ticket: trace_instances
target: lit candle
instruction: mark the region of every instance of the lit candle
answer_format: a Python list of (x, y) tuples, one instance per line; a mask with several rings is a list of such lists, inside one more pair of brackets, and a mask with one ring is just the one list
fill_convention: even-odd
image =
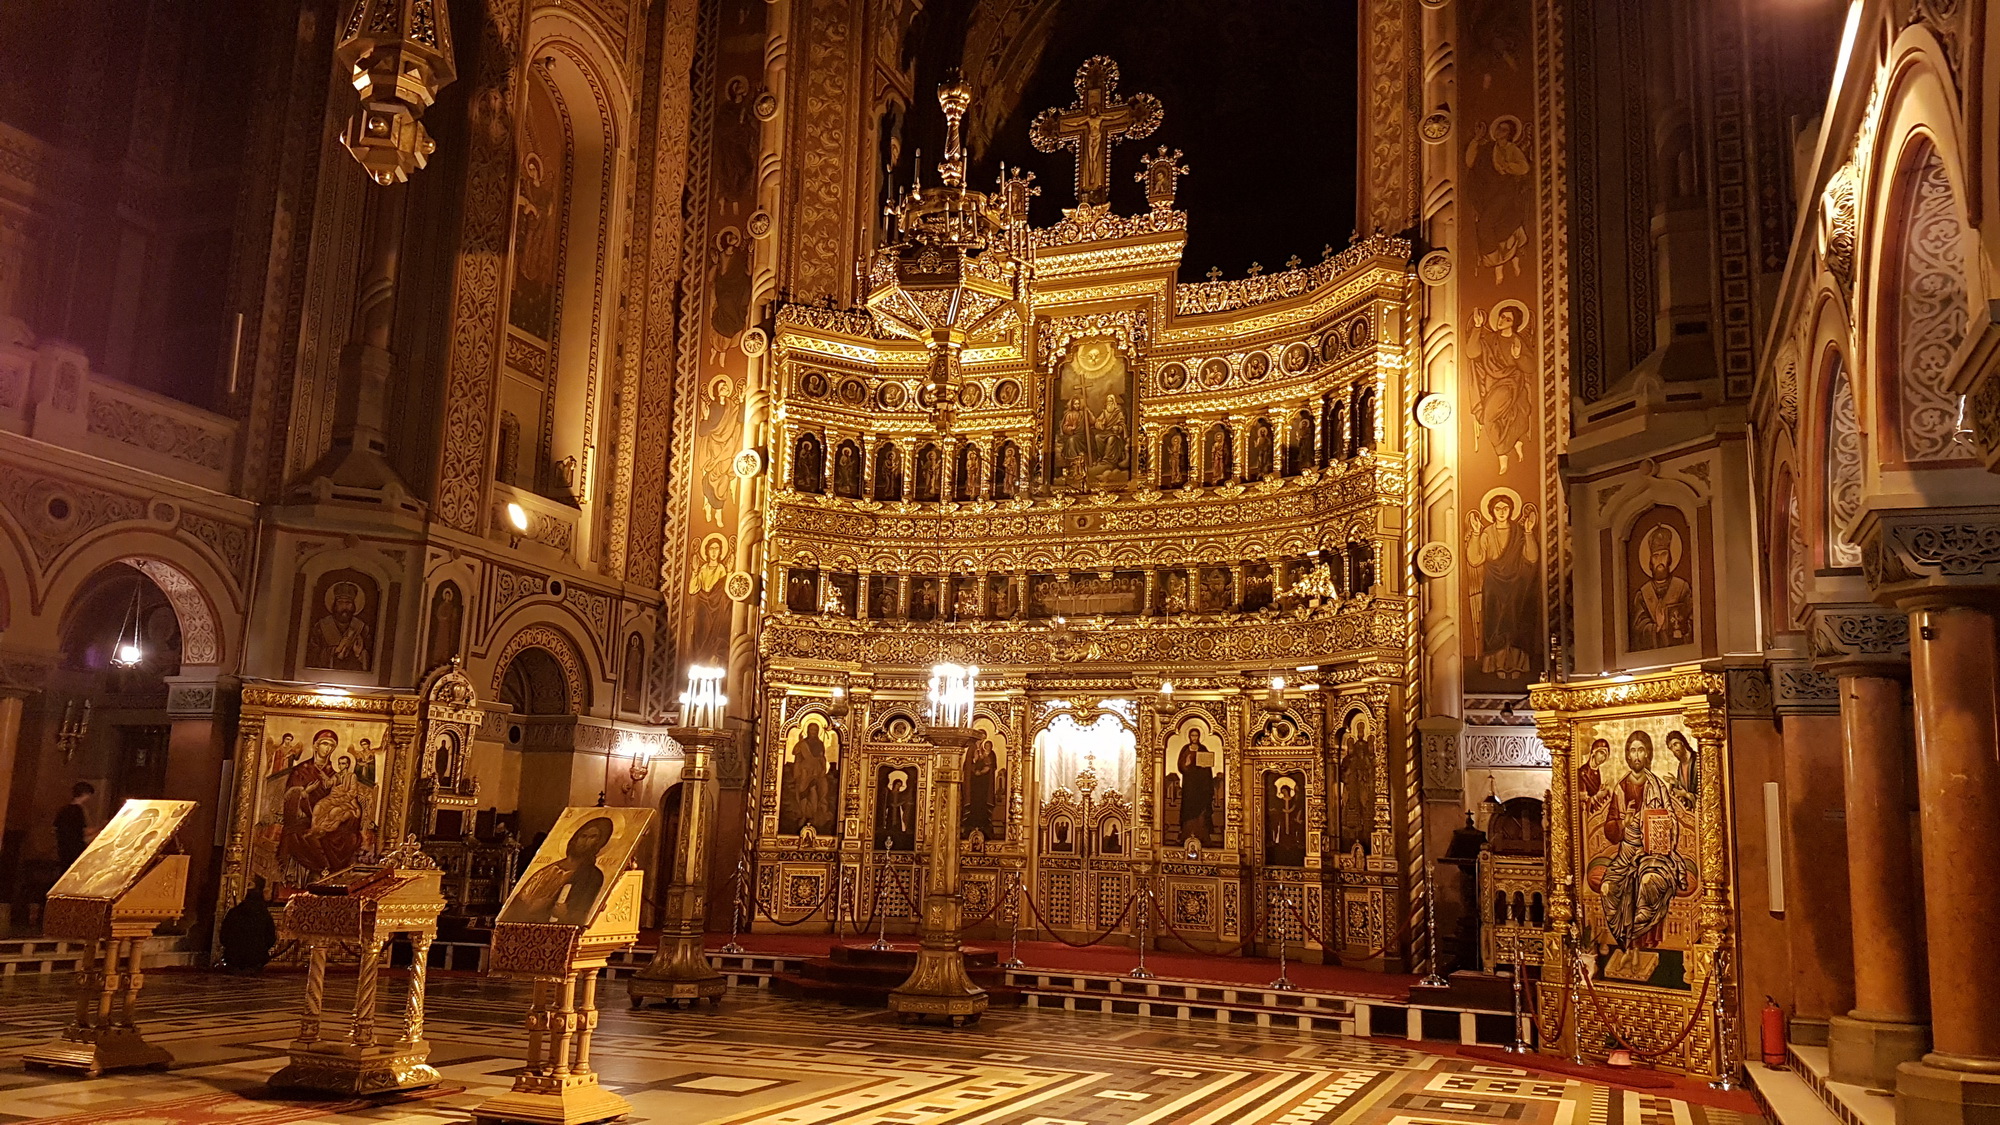
[(705, 729), (718, 729), (722, 728), (727, 700), (721, 690), (724, 669), (701, 665), (692, 665), (688, 670), (688, 689), (680, 696), (684, 726)]

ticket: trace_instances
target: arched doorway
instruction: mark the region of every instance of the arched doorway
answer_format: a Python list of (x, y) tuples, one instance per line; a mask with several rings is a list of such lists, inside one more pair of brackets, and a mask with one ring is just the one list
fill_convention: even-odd
[(168, 756), (171, 728), (167, 709), (169, 678), (181, 672), (184, 641), (180, 619), (167, 592), (137, 566), (117, 561), (87, 577), (60, 616), (56, 660), (43, 689), (24, 709), (18, 765), (12, 784), (7, 837), (0, 844), (0, 882), (14, 908), (14, 921), (25, 923), (63, 867), (53, 826), (57, 811), (73, 799), (73, 788), (86, 783), (94, 790), (83, 802), (87, 825), (99, 828), (127, 798), (156, 798), (169, 795)]
[[(518, 777), (518, 791), (512, 795), (524, 844), (523, 859), (532, 855), (565, 806), (591, 803), (596, 797), (603, 778), (579, 779), (574, 752), (578, 718), (588, 706), (563, 661), (550, 649), (532, 643), (508, 645), (510, 653), (496, 681), (496, 697), (512, 710), (506, 720), (504, 750), (518, 765), (505, 771)], [(506, 796), (495, 794), (500, 815), (506, 813)]]

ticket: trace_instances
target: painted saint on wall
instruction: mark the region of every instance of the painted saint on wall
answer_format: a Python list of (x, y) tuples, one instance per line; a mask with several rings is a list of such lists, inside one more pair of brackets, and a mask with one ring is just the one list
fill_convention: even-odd
[(387, 723), (313, 719), (305, 717), (272, 717), (265, 725), (268, 769), (259, 790), (252, 871), (267, 878), (279, 899), (319, 875), (348, 867), (378, 848), (383, 744), (387, 734)]
[(985, 841), (1003, 841), (1006, 837), (1008, 804), (1010, 796), (1007, 781), (1007, 742), (1005, 733), (991, 717), (982, 714), (975, 717), (973, 726), (980, 736), (979, 741), (966, 751), (964, 764), (960, 831), (963, 839), (970, 839), (976, 830)]
[(373, 670), (380, 601), (376, 579), (357, 569), (339, 569), (322, 574), (314, 586), (310, 603), (316, 611), (307, 630), (304, 667), (365, 673)]
[(635, 632), (628, 636), (620, 671), (619, 710), (629, 713), (637, 713), (642, 709), (644, 701), (644, 640)]
[(517, 183), (511, 287), (507, 309), (511, 326), (545, 341), (553, 338), (560, 267), (559, 258), (564, 206), (563, 191), (568, 179), (568, 153), (561, 113), (544, 75), (531, 69), (525, 97), (522, 166)]
[(1480, 670), (1502, 679), (1525, 681), (1536, 661), (1530, 655), (1538, 650), (1540, 627), (1540, 547), (1536, 532), (1538, 512), (1534, 504), (1523, 505), (1514, 489), (1503, 487), (1490, 490), (1482, 501), (1482, 511), (1468, 512), (1465, 538), (1473, 628), (1469, 631)]
[(1232, 435), (1226, 427), (1219, 424), (1208, 429), (1203, 445), (1201, 483), (1205, 486), (1216, 486), (1227, 482), (1233, 473)]
[(1691, 553), (1686, 550), (1686, 519), (1678, 509), (1660, 504), (1641, 514), (1633, 526), (1626, 547), (1627, 625), (1627, 649), (1634, 652), (1692, 644), (1695, 640)]
[(858, 500), (861, 495), (861, 477), (860, 456), (858, 448), (852, 441), (843, 441), (836, 447), (833, 474), (833, 491), (836, 496)]
[(800, 436), (796, 444), (793, 474), (793, 486), (797, 491), (816, 494), (823, 492), (823, 476), (824, 454), (818, 438), (811, 433)]
[(779, 803), (778, 830), (780, 835), (798, 835), (809, 825), (815, 835), (831, 839), (837, 832), (841, 769), (841, 751), (839, 734), (822, 715), (810, 714), (791, 733), (786, 745)]
[(1298, 867), (1304, 866), (1306, 847), (1305, 779), (1302, 771), (1265, 770), (1264, 775), (1264, 856), (1267, 866)]
[(1372, 852), (1376, 812), (1376, 749), (1373, 738), (1373, 722), (1364, 714), (1356, 713), (1349, 716), (1336, 735), (1336, 755), (1340, 789), (1336, 838), (1341, 852), (1348, 853), (1358, 846), (1365, 855)]
[(903, 497), (903, 478), (901, 450), (892, 443), (885, 442), (877, 448), (874, 462), (873, 499), (886, 502), (902, 501)]
[(1223, 847), (1225, 771), (1222, 740), (1205, 717), (1190, 714), (1174, 730), (1166, 742), (1167, 772), (1163, 782), (1162, 831), (1171, 846), (1182, 846), (1191, 839), (1207, 849)]
[(428, 618), (424, 670), (433, 671), (449, 663), (452, 657), (459, 654), (464, 605), (462, 593), (456, 583), (447, 581), (440, 584), (433, 594)]
[(1512, 115), (1500, 115), (1491, 121), (1474, 122), (1464, 155), (1477, 245), (1477, 265), (1498, 283), (1521, 274), (1520, 257), (1527, 244), (1530, 197), (1530, 165), (1525, 146), (1523, 121)]
[(1127, 364), (1109, 338), (1097, 337), (1080, 341), (1059, 368), (1051, 403), (1050, 477), (1059, 485), (1086, 488), (1124, 486), (1132, 477), (1132, 378)]
[(1177, 489), (1185, 486), (1189, 477), (1190, 460), (1186, 436), (1179, 427), (1168, 430), (1162, 445), (1160, 480), (1162, 489)]
[(874, 839), (876, 850), (906, 852), (914, 851), (916, 846), (916, 789), (919, 769), (914, 766), (897, 767), (884, 765), (878, 768), (875, 797), (876, 821)]
[(1532, 427), (1536, 417), (1536, 400), (1526, 360), (1529, 311), (1522, 301), (1509, 299), (1498, 302), (1490, 310), (1475, 306), (1466, 340), (1466, 358), (1473, 384), (1472, 418), (1475, 449), (1484, 449), (1496, 456), (1498, 471), (1503, 477), (1511, 467), (1524, 464), (1525, 449), (1533, 443)]

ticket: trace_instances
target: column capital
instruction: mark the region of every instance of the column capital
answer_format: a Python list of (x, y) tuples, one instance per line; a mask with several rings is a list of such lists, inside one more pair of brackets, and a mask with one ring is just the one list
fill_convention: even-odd
[(1981, 605), (2000, 603), (2000, 504), (1941, 508), (1900, 508), (1865, 511), (1855, 528), (1855, 537), (1861, 547), (1863, 573), (1878, 602), (1907, 609), (1935, 603)]
[(1906, 613), (1870, 603), (1816, 605), (1811, 608), (1808, 632), (1813, 668), (1830, 675), (1865, 674), (1907, 678), (1909, 659), (1909, 620)]
[(240, 683), (234, 676), (217, 676), (212, 669), (165, 678), (168, 688), (167, 712), (170, 719), (185, 720), (211, 719), (217, 717)]
[(1808, 659), (1773, 660), (1769, 661), (1771, 710), (1779, 715), (1810, 714), (1839, 714), (1838, 687), (1833, 675), (1817, 667)]

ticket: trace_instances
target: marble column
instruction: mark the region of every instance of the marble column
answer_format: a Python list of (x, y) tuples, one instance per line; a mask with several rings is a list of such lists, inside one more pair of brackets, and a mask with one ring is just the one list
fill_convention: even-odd
[(1920, 1058), (1929, 1044), (1923, 949), (1919, 943), (1916, 871), (1906, 799), (1910, 741), (1902, 681), (1897, 666), (1848, 664), (1826, 669), (1837, 674), (1844, 760), (1844, 796), (1855, 995), (1854, 1009), (1829, 1021), (1830, 1078), (1881, 1090), (1895, 1087), (1898, 1065)]
[(1902, 1063), (1898, 1076), (1898, 1125), (1935, 1125), (2000, 1119), (2000, 975), (1992, 959), (2000, 937), (2000, 856), (1993, 843), (1994, 828), (2000, 821), (2000, 716), (1996, 716), (1995, 684), (2000, 678), (1995, 612), (1984, 603), (1935, 594), (1908, 601), (1931, 1015), (1932, 1050), (1919, 1061)]

